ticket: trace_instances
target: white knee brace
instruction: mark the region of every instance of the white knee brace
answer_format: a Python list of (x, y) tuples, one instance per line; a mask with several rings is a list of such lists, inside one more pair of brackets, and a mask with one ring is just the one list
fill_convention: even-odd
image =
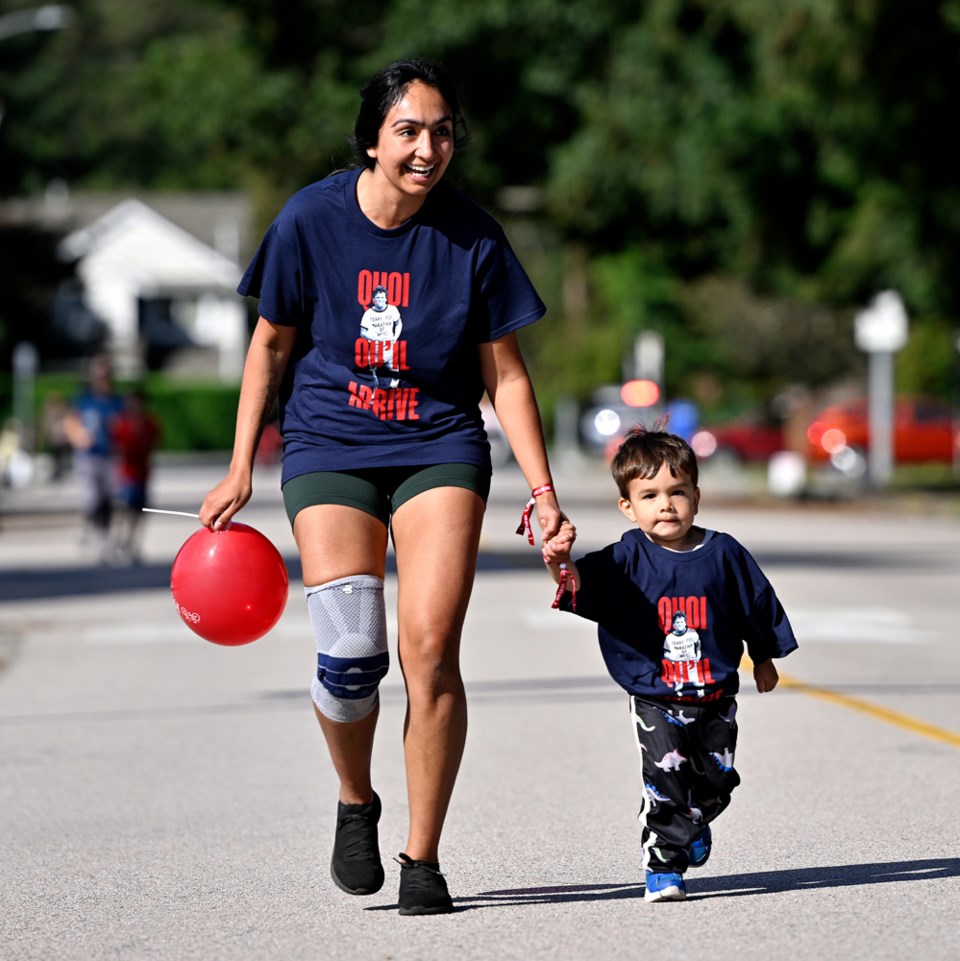
[(343, 722), (356, 721), (370, 714), (378, 704), (378, 686), (389, 666), (386, 622), (382, 578), (370, 575), (355, 575), (304, 589), (317, 647), (318, 662), (317, 673), (311, 685), (311, 695), (320, 712), (333, 720)]

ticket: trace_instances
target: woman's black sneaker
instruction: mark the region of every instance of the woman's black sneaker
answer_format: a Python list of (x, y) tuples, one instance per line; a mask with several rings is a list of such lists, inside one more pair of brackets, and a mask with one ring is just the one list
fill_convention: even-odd
[(401, 866), (399, 893), (399, 915), (419, 915), (445, 914), (455, 911), (444, 877), (440, 872), (438, 863), (425, 861), (415, 861), (402, 852), (398, 857)]
[(354, 895), (370, 895), (380, 890), (384, 881), (384, 872), (379, 853), (377, 825), (381, 815), (381, 802), (375, 791), (372, 801), (365, 805), (357, 804), (346, 805), (338, 802), (337, 825), (331, 865), (331, 875), (336, 885), (346, 893)]

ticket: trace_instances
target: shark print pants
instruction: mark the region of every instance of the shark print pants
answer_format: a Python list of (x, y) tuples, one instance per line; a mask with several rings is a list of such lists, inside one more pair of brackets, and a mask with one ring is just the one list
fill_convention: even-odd
[(644, 870), (684, 873), (688, 866), (688, 850), (700, 831), (726, 808), (740, 779), (733, 766), (737, 739), (736, 700), (730, 697), (706, 704), (676, 703), (631, 695), (629, 699), (638, 748), (641, 754), (644, 794), (639, 815)]

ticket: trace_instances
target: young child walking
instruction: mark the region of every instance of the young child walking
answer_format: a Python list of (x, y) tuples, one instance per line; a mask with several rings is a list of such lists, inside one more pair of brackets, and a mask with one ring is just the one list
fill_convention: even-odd
[(656, 424), (651, 431), (639, 425), (622, 442), (611, 464), (621, 511), (634, 526), (617, 542), (572, 562), (570, 553), (577, 533), (568, 521), (543, 547), (544, 560), (559, 587), (554, 605), (597, 623), (601, 652), (612, 678), (626, 690), (641, 759), (644, 790), (639, 813), (646, 902), (684, 900), (686, 870), (706, 863), (712, 848), (711, 822), (726, 808), (740, 779), (734, 767), (738, 673), (745, 642), (758, 692), (772, 691), (780, 679), (773, 661), (798, 647), (790, 623), (769, 581), (746, 549), (729, 535), (693, 525), (700, 501), (697, 458), (687, 442)]

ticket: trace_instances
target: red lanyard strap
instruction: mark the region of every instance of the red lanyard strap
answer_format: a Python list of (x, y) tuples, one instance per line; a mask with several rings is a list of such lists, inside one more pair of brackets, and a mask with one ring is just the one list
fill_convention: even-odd
[(559, 607), (563, 595), (566, 590), (569, 583), (572, 594), (572, 610), (576, 612), (576, 586), (572, 575), (565, 564), (560, 564), (560, 578), (555, 597), (551, 606), (554, 610)]
[(522, 514), (521, 521), (515, 532), (519, 535), (526, 534), (530, 544), (534, 545), (535, 541), (530, 520), (532, 511), (535, 506), (535, 501), (532, 497), (524, 507)]

